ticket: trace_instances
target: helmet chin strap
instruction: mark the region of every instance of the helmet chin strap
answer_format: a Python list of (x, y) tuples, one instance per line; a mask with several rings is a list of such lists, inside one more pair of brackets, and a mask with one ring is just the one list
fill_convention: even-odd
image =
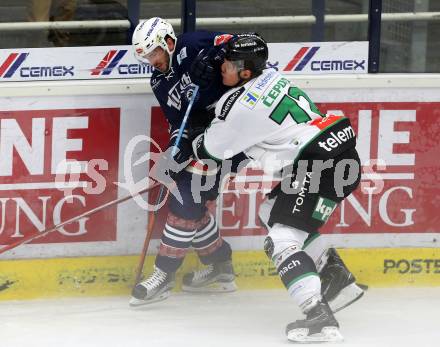
[(172, 65), (172, 61), (173, 55), (175, 51), (177, 42), (177, 38), (175, 41), (174, 39), (174, 47), (173, 51), (170, 51), (167, 44), (166, 48), (167, 46), (166, 51), (168, 53), (169, 57), (169, 63), (167, 71), (164, 72), (167, 73), (170, 71)]
[(173, 54), (168, 52), (169, 57), (169, 61), (168, 68), (164, 73), (168, 73), (170, 71), (172, 64), (172, 58)]

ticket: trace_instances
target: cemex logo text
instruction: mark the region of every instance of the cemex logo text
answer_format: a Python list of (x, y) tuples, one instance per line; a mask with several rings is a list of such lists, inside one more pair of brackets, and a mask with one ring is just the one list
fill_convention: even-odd
[(283, 70), (284, 71), (302, 71), (306, 65), (310, 62), (310, 70), (315, 71), (336, 71), (341, 70), (348, 71), (346, 70), (353, 71), (357, 70), (366, 71), (365, 60), (358, 61), (354, 59), (338, 59), (332, 60), (328, 59), (324, 60), (312, 60), (313, 57), (320, 48), (321, 47), (316, 46), (312, 47), (304, 47), (300, 48), (293, 58), (290, 60)]
[(284, 71), (291, 71), (292, 69), (295, 71), (302, 71), (303, 69), (319, 49), (319, 47), (302, 47), (296, 54), (293, 58), (286, 66), (283, 70)]
[(127, 52), (127, 50), (110, 50), (99, 63), (95, 68), (91, 70), (91, 75), (96, 76), (106, 76), (110, 75), (115, 68), (119, 75), (137, 75), (141, 74), (152, 73), (154, 69), (151, 65), (147, 64), (120, 64), (120, 62)]
[(25, 59), (26, 59), (29, 54), (30, 53), (11, 53), (1, 65), (0, 68), (0, 77), (7, 78), (9, 78), (13, 76), (13, 75), (21, 65)]
[(69, 75), (74, 76), (74, 66), (64, 66), (60, 65), (56, 66), (28, 66), (20, 67), (26, 59), (30, 53), (14, 53), (16, 52), (10, 54), (3, 62), (0, 66), (0, 76), (4, 78), (10, 78), (14, 75), (16, 71), (19, 71), (19, 76), (27, 78), (50, 77), (59, 77)]
[(109, 75), (117, 65), (127, 52), (127, 50), (110, 50), (100, 62), (96, 67), (96, 68), (91, 70), (91, 75)]

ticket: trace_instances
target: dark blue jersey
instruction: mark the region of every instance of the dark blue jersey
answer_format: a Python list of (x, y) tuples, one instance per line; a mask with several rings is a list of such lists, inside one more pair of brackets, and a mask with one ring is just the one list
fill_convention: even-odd
[[(172, 129), (179, 128), (182, 121), (192, 94), (191, 81), (189, 73), (192, 62), (202, 49), (206, 51), (213, 47), (215, 38), (223, 33), (201, 31), (186, 33), (178, 36), (176, 46), (173, 55), (170, 69), (167, 73), (163, 73), (158, 70), (154, 71), (150, 82), (153, 91)], [(225, 92), (229, 88), (222, 84), (222, 80), (220, 71), (213, 82), (208, 88), (199, 91), (199, 95), (194, 104), (188, 121), (190, 125), (197, 126), (207, 125), (210, 123), (209, 110), (212, 106)]]

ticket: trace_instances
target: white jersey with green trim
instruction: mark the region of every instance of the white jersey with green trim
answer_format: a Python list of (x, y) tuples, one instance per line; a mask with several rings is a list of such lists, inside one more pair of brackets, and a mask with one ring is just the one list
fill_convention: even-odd
[(321, 129), (310, 123), (314, 120), (323, 119), (318, 109), (303, 91), (293, 85), (278, 72), (272, 69), (265, 69), (261, 75), (241, 86), (230, 90), (219, 99), (215, 111), (216, 117), (212, 122), (209, 128), (205, 131), (203, 145), (210, 156), (220, 160), (228, 159), (241, 152), (257, 162), (265, 171), (273, 173), (294, 162), (303, 147), (313, 138), (320, 133)]

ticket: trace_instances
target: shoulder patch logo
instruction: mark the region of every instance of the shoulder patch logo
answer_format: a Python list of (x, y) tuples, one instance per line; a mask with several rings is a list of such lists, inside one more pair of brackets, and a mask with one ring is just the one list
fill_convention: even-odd
[(229, 95), (223, 104), (219, 115), (217, 118), (224, 121), (227, 116), (233, 105), (245, 90), (245, 89), (246, 88), (242, 87)]
[(152, 78), (150, 82), (150, 84), (153, 90), (154, 90), (158, 87), (161, 82), (161, 79), (153, 78)]
[(183, 47), (180, 51), (178, 55), (177, 56), (177, 60), (179, 65), (181, 65), (181, 63), (187, 56), (187, 54), (186, 47)]
[(247, 93), (240, 99), (240, 103), (249, 109), (253, 109), (259, 101), (261, 96), (266, 90), (272, 82), (274, 77), (276, 77), (276, 73), (274, 70), (270, 70), (270, 71), (257, 78), (248, 89)]
[(247, 107), (251, 109), (253, 109), (260, 97), (260, 95), (252, 91), (248, 91), (243, 97), (240, 102), (241, 103), (245, 105)]

